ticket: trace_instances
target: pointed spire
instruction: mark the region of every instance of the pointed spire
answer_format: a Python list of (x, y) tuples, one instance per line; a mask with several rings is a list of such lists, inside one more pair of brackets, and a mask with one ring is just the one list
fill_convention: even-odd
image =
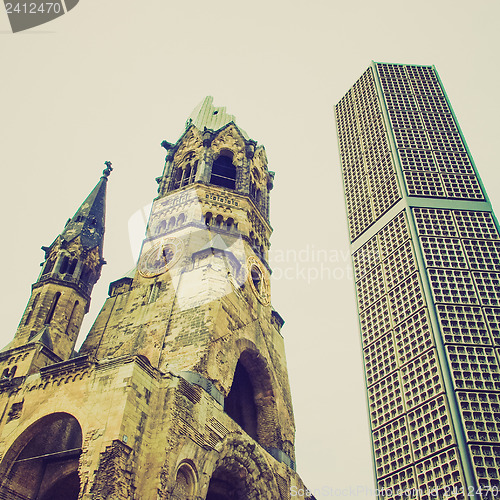
[[(213, 105), (213, 96), (207, 96), (192, 112), (186, 123), (186, 128), (194, 124), (198, 129), (202, 131), (206, 128), (212, 130), (219, 130), (229, 123), (232, 122), (236, 124), (235, 116), (227, 113), (225, 107), (217, 107)], [(245, 131), (238, 126), (245, 139), (249, 140), (249, 138)]]
[(105, 226), (105, 212), (106, 190), (107, 181), (112, 169), (110, 161), (105, 162), (106, 167), (98, 183), (70, 220), (66, 224), (61, 236), (65, 241), (69, 242), (80, 236), (82, 246), (86, 249), (91, 249), (102, 244)]

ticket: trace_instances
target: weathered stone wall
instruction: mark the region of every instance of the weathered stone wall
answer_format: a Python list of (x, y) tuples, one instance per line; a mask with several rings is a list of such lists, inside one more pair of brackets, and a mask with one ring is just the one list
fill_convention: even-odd
[(148, 365), (142, 358), (127, 358), (95, 364), (85, 361), (61, 363), (28, 378), (22, 388), (10, 397), (5, 409), (8, 415), (15, 400), (22, 398), (23, 404), (15, 421), (2, 418), (0, 432), (1, 464), (1, 472), (6, 475), (14, 455), (9, 451), (39, 419), (46, 417), (48, 408), (54, 413), (62, 413), (74, 416), (81, 426), (83, 438), (79, 469), (82, 499), (127, 499), (171, 498), (180, 464), (187, 461), (195, 471), (195, 498), (204, 498), (213, 471), (218, 467), (236, 467), (245, 471), (246, 489), (258, 492), (254, 498), (277, 498), (278, 484), (297, 482), (299, 478), (294, 471), (277, 461), (260, 445), (250, 438), (223, 410), (222, 406), (199, 386), (193, 385), (178, 375), (169, 373), (161, 374)]
[[(81, 294), (72, 288), (56, 282), (51, 282), (39, 287), (35, 287), (14, 339), (11, 345), (13, 347), (23, 345), (29, 341), (31, 337), (39, 333), (45, 326), (56, 294), (60, 293), (49, 327), (49, 334), (51, 339), (53, 352), (58, 355), (60, 359), (64, 360), (69, 358), (73, 350), (86, 309), (88, 300)], [(36, 305), (31, 313), (31, 310), (35, 298), (37, 296)]]

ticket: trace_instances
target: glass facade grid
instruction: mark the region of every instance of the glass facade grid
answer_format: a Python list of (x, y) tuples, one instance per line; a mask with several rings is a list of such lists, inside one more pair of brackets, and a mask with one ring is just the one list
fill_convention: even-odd
[(335, 108), (359, 313), (377, 487), (386, 491), (384, 498), (493, 498), (500, 487), (500, 367), (500, 236), (497, 223), (455, 117), (434, 66), (373, 63)]

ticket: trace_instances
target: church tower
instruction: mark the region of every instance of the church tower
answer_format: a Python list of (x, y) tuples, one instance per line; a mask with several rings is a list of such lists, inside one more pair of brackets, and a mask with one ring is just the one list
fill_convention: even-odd
[[(236, 125), (234, 118), (207, 97), (188, 119), (184, 133), (176, 143), (162, 142), (167, 154), (164, 170), (160, 177), (137, 267), (110, 285), (109, 295), (77, 356), (73, 350), (80, 325), (102, 265), (102, 238), (104, 231), (104, 195), (110, 165), (91, 194), (46, 252), (45, 262), (13, 342), (0, 352), (0, 369), (6, 374), (0, 385), (0, 499), (181, 499), (186, 500), (289, 499), (292, 493), (307, 492), (295, 470), (293, 413), (281, 330), (283, 320), (270, 304), (269, 240), (272, 232), (269, 219), (269, 197), (275, 174), (268, 169), (265, 150)], [(11, 373), (12, 362), (23, 363), (30, 351), (37, 352), (26, 370)]]
[[(8, 347), (13, 348), (38, 342), (47, 347), (61, 360), (69, 359), (73, 351), (84, 315), (89, 309), (91, 291), (99, 276), (104, 261), (102, 256), (105, 216), (105, 200), (107, 179), (112, 169), (110, 162), (106, 162), (106, 167), (100, 180), (72, 218), (67, 221), (63, 231), (49, 247), (42, 247), (45, 255), (41, 273), (37, 281), (33, 284), (31, 296), (12, 343)], [(34, 367), (41, 367), (37, 363)]]

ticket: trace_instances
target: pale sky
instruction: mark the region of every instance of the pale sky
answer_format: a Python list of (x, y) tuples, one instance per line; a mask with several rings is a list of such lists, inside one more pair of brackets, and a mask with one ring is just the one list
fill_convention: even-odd
[(162, 173), (165, 151), (159, 146), (163, 139), (176, 143), (192, 110), (206, 95), (213, 95), (215, 106), (226, 106), (249, 136), (266, 147), (270, 169), (276, 172), (275, 187), (271, 194), (272, 252), (272, 304), (287, 322), (283, 328), (297, 429), (296, 450), (298, 471), (317, 498), (375, 498), (368, 490), (374, 487), (361, 354), (333, 111), (333, 107), (372, 61), (436, 65), (494, 207), (500, 206), (498, 158), (500, 102), (499, 95), (500, 1), (439, 0), (279, 1), (169, 2), (165, 0), (81, 0), (75, 8), (57, 20), (25, 32), (12, 34), (5, 12), (0, 5), (1, 131), (0, 159), (3, 171), (1, 204), (3, 236), (1, 255), (3, 260), (1, 296), (3, 327), (0, 331), (0, 345), (8, 344), (15, 332), (43, 257), (40, 246), (50, 244), (101, 176), (105, 159), (114, 162), (108, 190), (105, 256), (108, 263), (93, 294), (92, 307), (79, 338), (83, 340), (107, 295), (108, 284), (134, 266), (127, 221), (156, 196), (155, 178)]

